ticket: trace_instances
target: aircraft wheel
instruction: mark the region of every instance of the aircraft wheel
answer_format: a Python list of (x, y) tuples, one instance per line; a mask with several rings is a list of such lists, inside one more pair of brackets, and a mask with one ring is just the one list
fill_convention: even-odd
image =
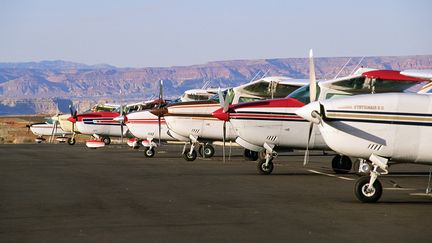
[(264, 175), (268, 175), (272, 173), (274, 166), (272, 162), (272, 160), (270, 160), (267, 166), (265, 164), (266, 160), (260, 160), (257, 164), (257, 168), (259, 173)]
[(76, 143), (76, 139), (72, 137), (70, 138), (68, 138), (67, 143), (70, 145), (74, 145)]
[(155, 151), (154, 148), (151, 148), (151, 149), (148, 147), (146, 147), (144, 151), (144, 155), (149, 158), (153, 157), (155, 155)]
[(370, 179), (370, 176), (363, 176), (358, 179), (355, 185), (355, 189), (354, 189), (357, 199), (365, 203), (373, 203), (378, 201), (382, 195), (382, 186), (379, 180), (375, 180), (371, 191), (368, 191), (368, 187)]
[(248, 149), (245, 149), (244, 152), (244, 156), (245, 160), (252, 161), (256, 161), (258, 158), (258, 152), (252, 151)]
[(351, 159), (347, 156), (341, 155), (336, 155), (332, 160), (332, 168), (335, 173), (340, 174), (344, 174), (348, 173), (351, 169), (352, 167), (352, 163)]
[(194, 161), (197, 157), (197, 152), (194, 150), (192, 150), (192, 154), (189, 153), (189, 151), (185, 151), (183, 154), (183, 158), (187, 161)]
[(110, 137), (103, 137), (102, 140), (103, 141), (105, 145), (109, 145), (111, 142), (111, 141)]
[(213, 156), (215, 152), (215, 151), (214, 147), (209, 144), (205, 144), (207, 145), (202, 146), (202, 154), (203, 154), (205, 158), (209, 158), (213, 157)]

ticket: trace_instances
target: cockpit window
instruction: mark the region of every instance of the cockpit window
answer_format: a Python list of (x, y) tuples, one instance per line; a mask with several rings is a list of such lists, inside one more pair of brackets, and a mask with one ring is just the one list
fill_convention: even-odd
[(359, 77), (350, 79), (336, 82), (332, 84), (332, 89), (349, 92), (356, 93), (373, 93), (394, 92), (402, 92), (407, 89), (418, 84), (418, 81), (413, 81), (403, 80), (401, 81), (381, 79), (369, 78), (363, 77)]
[[(231, 99), (235, 98), (234, 97), (234, 93), (233, 89), (228, 89), (223, 91), (222, 90), (222, 94), (224, 98), (228, 96), (227, 95), (227, 92), (229, 96), (228, 97), (230, 97), (232, 93), (232, 97)], [(209, 98), (209, 100), (220, 102), (219, 98), (219, 94), (218, 93)], [(232, 100), (231, 101), (232, 103)]]
[[(309, 85), (306, 85), (296, 90), (286, 97), (296, 99), (306, 104), (310, 103), (310, 96)], [(317, 93), (316, 96), (318, 99), (320, 92), (320, 90), (319, 85), (316, 85), (317, 89)]]

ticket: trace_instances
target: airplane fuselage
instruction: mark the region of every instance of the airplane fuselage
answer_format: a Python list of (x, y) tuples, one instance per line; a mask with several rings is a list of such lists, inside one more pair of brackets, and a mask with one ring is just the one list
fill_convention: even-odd
[[(159, 125), (158, 116), (153, 114), (148, 111), (140, 111), (128, 114), (127, 115), (127, 119), (126, 124), (130, 132), (136, 137), (142, 139), (159, 139)], [(160, 117), (161, 127), (161, 137), (160, 135), (161, 140), (174, 140), (168, 133), (168, 129), (164, 117)]]
[(411, 162), (427, 164), (432, 164), (432, 152), (431, 154), (432, 143), (432, 96), (426, 95), (396, 93), (386, 94), (362, 95), (353, 97), (322, 101), (321, 103), (325, 108), (325, 118), (319, 127), (323, 137), (330, 148), (340, 153), (351, 156), (368, 159), (371, 154), (373, 154), (400, 162)]
[[(190, 135), (207, 140), (216, 140), (223, 141), (223, 126), (224, 122), (212, 116), (212, 112), (220, 108), (219, 103), (206, 101), (208, 102), (200, 102), (168, 106), (168, 113), (164, 116), (169, 129), (178, 134), (185, 137), (189, 137)], [(227, 121), (226, 126), (226, 140), (234, 140), (237, 136), (232, 126)]]

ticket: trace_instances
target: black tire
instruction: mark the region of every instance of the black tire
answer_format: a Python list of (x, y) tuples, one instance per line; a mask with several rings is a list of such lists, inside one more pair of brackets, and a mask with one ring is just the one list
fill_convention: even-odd
[(110, 137), (103, 137), (102, 140), (103, 141), (105, 145), (109, 145), (111, 142), (111, 141)]
[(214, 156), (215, 151), (214, 147), (208, 144), (207, 144), (202, 147), (203, 150), (202, 153), (203, 154), (205, 158), (210, 158)]
[(74, 145), (76, 143), (76, 139), (72, 137), (70, 137), (69, 139), (68, 137), (67, 143), (70, 145)]
[(244, 159), (248, 161), (256, 161), (258, 158), (258, 152), (252, 151), (248, 149), (245, 149), (244, 152)]
[(183, 158), (187, 161), (194, 161), (197, 157), (197, 152), (194, 150), (193, 150), (191, 155), (189, 152), (190, 151), (185, 151), (182, 156), (183, 156)]
[(341, 155), (336, 155), (332, 160), (332, 168), (335, 173), (340, 174), (344, 174), (348, 173), (351, 169), (352, 167), (352, 163), (351, 159), (347, 156)]
[(203, 145), (199, 145), (198, 150), (199, 156), (202, 157), (203, 157)]
[(356, 196), (359, 201), (366, 203), (374, 203), (378, 201), (382, 195), (382, 186), (379, 180), (375, 180), (375, 181), (373, 185), (373, 191), (371, 192), (366, 192), (366, 187), (367, 189), (370, 180), (370, 176), (363, 176), (358, 179), (355, 185), (355, 187), (354, 191)]
[(151, 148), (151, 149), (148, 147), (146, 147), (144, 151), (144, 155), (149, 158), (153, 157), (155, 155), (155, 151), (154, 148)]
[(272, 160), (270, 160), (267, 166), (265, 166), (266, 160), (259, 160), (257, 164), (257, 169), (260, 174), (267, 175), (271, 174), (273, 170), (274, 166), (272, 162)]
[(266, 152), (266, 150), (262, 150), (261, 152), (257, 152), (258, 154), (258, 158), (257, 159), (261, 160), (265, 160)]

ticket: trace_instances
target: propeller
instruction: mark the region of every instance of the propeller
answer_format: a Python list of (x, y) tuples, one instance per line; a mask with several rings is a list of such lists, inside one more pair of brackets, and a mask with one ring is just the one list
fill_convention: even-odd
[(124, 108), (122, 103), (120, 106), (120, 117), (121, 119), (119, 120), (121, 129), (121, 142), (123, 145), (123, 141), (124, 127), (123, 129), (124, 123), (124, 117), (123, 112)]
[[(161, 78), (159, 85), (159, 103), (158, 108), (160, 109), (162, 107), (163, 97), (163, 81)], [(160, 112), (158, 115), (158, 142), (160, 146), (161, 144), (161, 118), (162, 114)]]
[[(311, 103), (315, 101), (316, 99), (317, 88), (316, 87), (316, 81), (315, 68), (313, 56), (313, 51), (314, 50), (310, 49), (309, 56), (309, 79), (310, 83), (309, 85), (310, 101)], [(308, 134), (304, 159), (303, 164), (304, 165), (306, 165), (309, 161), (309, 146), (313, 128), (313, 124), (311, 121), (309, 126), (308, 133)]]
[(69, 105), (70, 112), (71, 116), (72, 117), (67, 119), (72, 123), (72, 133), (75, 134), (75, 124), (78, 118), (77, 115), (77, 110), (75, 109), (73, 109), (72, 105)]
[[(220, 88), (218, 90), (219, 100), (220, 104), (223, 109), (223, 113), (226, 113), (228, 110), (228, 103), (224, 97), (222, 92)], [(226, 155), (225, 155), (226, 137), (226, 125), (227, 119), (224, 119), (223, 124), (223, 161), (225, 164), (225, 159)]]

